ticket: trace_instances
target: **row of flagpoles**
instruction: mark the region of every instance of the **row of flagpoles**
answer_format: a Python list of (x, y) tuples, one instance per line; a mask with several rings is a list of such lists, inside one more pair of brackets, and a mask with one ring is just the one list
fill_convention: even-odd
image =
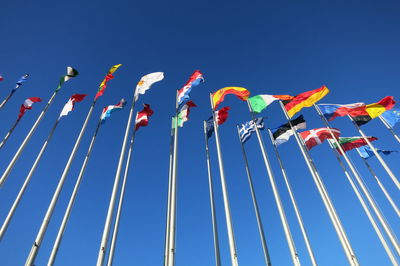
[[(316, 103), (329, 93), (328, 87), (323, 86), (315, 90), (305, 92), (295, 96), (285, 95), (258, 95), (249, 98), (251, 92), (241, 87), (226, 87), (210, 94), (212, 116), (204, 123), (205, 145), (208, 174), (210, 202), (216, 265), (221, 265), (221, 260), (215, 207), (213, 182), (208, 141), (214, 132), (220, 177), (231, 261), (232, 265), (239, 265), (235, 240), (220, 140), (218, 129), (227, 119), (229, 107), (217, 108), (226, 95), (233, 94), (248, 104), (251, 120), (237, 128), (254, 208), (266, 265), (271, 265), (271, 259), (255, 193), (244, 144), (252, 133), (256, 134), (290, 253), (294, 265), (301, 265), (300, 260), (280, 196), (271, 165), (260, 130), (264, 129), (263, 119), (255, 117), (274, 101), (278, 102), (288, 122), (273, 132), (268, 128), (268, 134), (271, 140), (296, 216), (312, 265), (318, 264), (285, 169), (278, 150), (278, 146), (294, 136), (315, 184), (350, 265), (359, 265), (358, 260), (326, 188), (309, 152), (310, 149), (326, 140), (335, 155), (393, 265), (398, 265), (397, 258), (400, 254), (400, 248), (397, 238), (346, 152), (355, 147), (393, 208), (400, 217), (400, 212), (396, 204), (370, 166), (361, 152), (376, 156), (379, 161), (399, 190), (400, 182), (380, 155), (393, 152), (378, 150), (370, 142), (377, 139), (366, 136), (360, 127), (377, 116), (400, 143), (400, 140), (392, 128), (400, 118), (399, 111), (390, 111), (395, 103), (393, 97), (386, 97), (377, 103), (367, 105), (363, 103), (344, 105), (333, 104), (325, 105)], [(147, 126), (149, 119), (153, 112), (148, 104), (144, 104), (143, 110), (137, 113), (133, 126), (132, 123), (135, 104), (140, 94), (144, 94), (154, 83), (163, 80), (163, 72), (155, 72), (142, 77), (138, 84), (134, 93), (121, 149), (97, 260), (97, 266), (104, 265), (107, 257), (107, 265), (112, 265), (126, 185), (136, 132), (142, 126)], [(189, 118), (190, 108), (197, 106), (190, 99), (190, 93), (193, 87), (204, 81), (202, 73), (196, 70), (182, 88), (176, 93), (176, 111), (172, 119), (171, 128), (170, 159), (166, 221), (164, 265), (175, 266), (176, 246), (176, 229), (178, 166), (178, 130)], [(109, 71), (101, 83), (83, 124), (49, 205), (25, 265), (33, 265), (72, 163), (74, 159), (98, 98), (103, 95), (108, 81), (114, 78), (113, 74), (122, 65), (115, 65)], [(47, 265), (53, 265), (86, 168), (100, 127), (113, 111), (122, 109), (126, 104), (123, 98), (119, 103), (104, 108), (90, 143), (56, 237)], [(88, 95), (74, 94), (66, 104), (52, 127), (0, 229), (0, 239), (3, 237), (36, 168), (61, 119), (73, 110), (75, 103), (83, 100)], [(68, 66), (66, 75), (62, 76), (57, 87), (0, 178), (0, 186), (4, 185), (9, 175), (60, 89), (65, 82), (78, 75), (77, 71)], [(353, 141), (340, 137), (340, 130), (329, 127), (329, 121), (339, 116), (347, 116), (351, 120), (361, 136)], [(326, 127), (298, 133), (298, 129), (305, 129), (306, 122), (302, 116), (292, 119), (303, 107), (314, 107)], [(40, 102), (40, 98), (35, 97), (27, 99), (21, 107), (20, 116), (0, 144), (1, 149), (27, 109), (31, 109), (34, 102)], [(25, 75), (17, 82), (17, 86), (0, 105), (1, 109), (29, 75)], [(112, 230), (111, 243), (108, 242)], [(346, 161), (346, 167), (341, 158)], [(115, 206), (117, 210), (114, 217)]]

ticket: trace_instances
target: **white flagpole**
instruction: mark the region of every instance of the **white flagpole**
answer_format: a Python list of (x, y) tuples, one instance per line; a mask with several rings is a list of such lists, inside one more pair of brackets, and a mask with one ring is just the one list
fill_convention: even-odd
[(400, 217), (400, 211), (392, 198), (385, 188), (383, 184), (380, 181), (375, 172), (371, 167), (365, 158), (363, 157), (358, 148), (357, 147), (357, 151), (364, 163), (376, 181), (378, 185), (391, 205), (399, 217)]
[(209, 189), (210, 201), (211, 213), (212, 223), (213, 235), (214, 245), (215, 261), (215, 265), (217, 266), (221, 266), (221, 262), (219, 244), (217, 221), (214, 199), (213, 184), (211, 170), (211, 169), (208, 140), (207, 131), (206, 121), (204, 121), (203, 124), (204, 128), (206, 155), (207, 163), (208, 177)]
[(29, 255), (26, 261), (25, 266), (32, 266), (34, 262), (43, 239), (52, 215), (59, 196), (60, 194), (71, 165), (76, 153), (87, 126), (89, 120), (95, 105), (96, 100), (94, 100), (89, 110), (88, 114), (86, 118), (76, 141), (69, 158), (62, 174), (56, 189), (54, 193), (49, 206), (47, 210), (38, 233), (35, 240), (33, 244)]
[(43, 144), (41, 149), (36, 158), (18, 194), (8, 214), (1, 227), (0, 232), (0, 240), (1, 240), (5, 233), (11, 220), (13, 217), (15, 211), (18, 206), (25, 191), (36, 168), (43, 154), (46, 149), (49, 142), (60, 120), (60, 118), (58, 118), (54, 124), (47, 138)]
[(11, 128), (7, 133), (3, 140), (1, 141), (0, 146), (0, 150), (3, 147), (10, 136), (20, 121), (21, 118), (18, 118), (14, 124)]
[(92, 138), (87, 152), (83, 163), (81, 168), (77, 179), (72, 193), (69, 202), (65, 211), (64, 216), (58, 231), (47, 265), (50, 266), (54, 264), (60, 244), (61, 244), (62, 238), (67, 224), (74, 204), (80, 185), (90, 157), (91, 153), (93, 147), (99, 130), (101, 125), (101, 119), (100, 119), (94, 134)]
[(396, 134), (391, 126), (382, 116), (379, 116), (379, 118), (381, 121), (392, 134), (396, 140), (400, 143), (400, 137)]
[[(266, 154), (264, 143), (258, 128), (259, 127), (255, 126), (255, 129), (257, 136), (260, 148), (262, 152), (264, 163), (267, 170), (268, 175), (278, 210), (285, 235), (293, 262), (294, 265), (301, 265), (295, 245), (292, 236), (290, 229), (280, 197), (278, 189), (276, 185), (274, 177), (269, 161), (267, 153)], [(247, 100), (248, 107), (254, 123), (256, 125), (256, 120), (255, 122), (253, 111), (249, 102)]]
[(214, 108), (213, 103), (212, 96), (210, 93), (211, 111), (212, 109), (215, 136), (217, 152), (218, 159), (222, 190), (226, 221), (228, 237), (230, 251), (231, 261), (231, 266), (238, 266), (238, 261), (233, 228), (230, 207), (227, 188), (226, 183), (224, 168), (221, 150), (220, 147), (220, 143), (218, 129), (218, 125), (215, 116)]
[(359, 264), (356, 256), (349, 241), (331, 200), (321, 178), (304, 144), (298, 134), (297, 130), (293, 126), (290, 121), (290, 119), (282, 102), (280, 100), (279, 102), (283, 112), (289, 123), (294, 134), (296, 140), (309, 169), (312, 176), (328, 213), (332, 223), (339, 238), (341, 244), (343, 248), (348, 261), (350, 265), (354, 266), (358, 266)]
[(274, 148), (275, 152), (277, 158), (284, 178), (286, 186), (290, 196), (293, 207), (295, 211), (296, 217), (298, 221), (308, 252), (310, 257), (311, 262), (313, 266), (317, 266), (317, 263), (310, 243), (300, 212), (289, 181), (286, 171), (284, 167), (279, 153), (273, 137), (272, 133), (270, 129), (268, 129), (269, 134), (272, 144)]
[(400, 190), (400, 183), (394, 174), (388, 166), (383, 159), (376, 150), (375, 148), (368, 139), (364, 133), (351, 116), (347, 115), (349, 119), (353, 122), (354, 125), (362, 136), (377, 158), (388, 174), (396, 185), (399, 190)]
[[(0, 105), (0, 109), (2, 109), (4, 106), (13, 95), (18, 89), (22, 84), (21, 82), (21, 84), (17, 84), (17, 86), (13, 89), (11, 91), (8, 96), (4, 99)], [(30, 74), (25, 74), (23, 77), (26, 79), (29, 75)], [(22, 77), (21, 78), (22, 80)]]
[[(250, 170), (248, 164), (247, 156), (245, 150), (244, 145), (240, 138), (240, 130), (238, 125), (237, 127), (238, 135), (241, 145), (243, 158), (245, 163), (245, 167), (248, 179), (251, 194), (257, 222), (262, 245), (264, 254), (264, 257), (266, 265), (271, 266), (271, 261), (267, 245), (264, 231), (262, 222), (259, 211), (257, 200), (255, 193), (251, 175)], [(257, 123), (254, 123), (255, 127), (257, 127)]]

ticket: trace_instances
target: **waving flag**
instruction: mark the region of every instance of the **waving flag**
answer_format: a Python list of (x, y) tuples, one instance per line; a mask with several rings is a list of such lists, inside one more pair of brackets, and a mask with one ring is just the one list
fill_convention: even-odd
[[(317, 128), (319, 129), (314, 129), (307, 131), (301, 132), (300, 135), (304, 141), (308, 149), (309, 150), (315, 146), (320, 144), (327, 139), (332, 139), (332, 137), (328, 129), (329, 128)], [(339, 138), (341, 133), (339, 129), (333, 128), (331, 130), (337, 140)]]
[(387, 96), (379, 101), (379, 102), (371, 104), (365, 106), (365, 110), (363, 114), (357, 115), (358, 116), (351, 115), (356, 123), (360, 126), (365, 124), (384, 113), (384, 112), (393, 108), (396, 102), (395, 102), (393, 97), (391, 96)]
[(346, 104), (347, 105), (337, 104), (320, 104), (318, 105), (321, 111), (327, 120), (330, 121), (334, 120), (336, 117), (341, 116), (345, 116), (348, 114), (352, 116), (354, 116), (361, 115), (365, 113), (365, 103), (361, 102), (360, 103)]
[(306, 107), (310, 107), (321, 99), (326, 95), (329, 93), (329, 89), (325, 86), (320, 87), (320, 88), (302, 93), (294, 97), (293, 100), (289, 101), (290, 102), (285, 103), (285, 108), (290, 118), (291, 117), (292, 117), (303, 108)]
[(27, 98), (21, 106), (19, 115), (18, 116), (18, 120), (22, 118), (22, 117), (28, 109), (32, 109), (32, 107), (33, 103), (37, 102), (41, 102), (41, 98), (37, 97), (29, 97), (31, 98)]
[(67, 68), (67, 74), (61, 77), (60, 80), (59, 84), (56, 90), (57, 92), (65, 82), (79, 75), (79, 72), (75, 69), (69, 66)]
[(29, 76), (29, 74), (26, 74), (22, 76), (16, 83), (16, 88), (14, 89), (16, 89), (22, 85), (22, 84), (26, 82), (26, 81)]
[(214, 130), (213, 116), (210, 117), (210, 118), (206, 120), (206, 130), (207, 138), (210, 138), (211, 137)]
[(148, 125), (149, 117), (154, 113), (149, 104), (144, 104), (144, 108), (139, 112), (137, 113), (135, 121), (135, 131), (137, 131), (140, 127)]
[[(349, 151), (355, 148), (358, 148), (362, 146), (368, 145), (366, 141), (365, 141), (363, 137), (340, 137), (339, 139), (339, 143), (344, 151)], [(372, 141), (379, 140), (375, 137), (367, 137), (367, 138), (371, 143)], [(342, 156), (342, 153), (334, 141), (333, 145)]]
[(152, 85), (157, 82), (163, 80), (164, 76), (164, 73), (162, 72), (156, 72), (145, 75), (141, 78), (136, 87), (135, 94), (134, 93), (135, 99), (136, 102), (140, 94), (145, 94), (146, 91), (151, 88)]
[(221, 125), (227, 120), (228, 116), (228, 110), (230, 110), (230, 107), (222, 107), (224, 108), (219, 109), (221, 110), (215, 111), (215, 117), (218, 124), (219, 125)]
[(258, 95), (248, 98), (248, 100), (254, 113), (259, 113), (263, 110), (273, 102), (277, 100), (282, 100), (286, 101), (291, 100), (295, 97), (288, 95)]
[(212, 94), (212, 103), (213, 101), (214, 110), (217, 109), (219, 104), (224, 101), (224, 97), (228, 94), (233, 94), (235, 95), (240, 99), (244, 101), (246, 101), (250, 94), (250, 93), (247, 89), (240, 87), (225, 87), (221, 89)]
[[(273, 133), (273, 137), (277, 146), (288, 141), (289, 139), (294, 133), (291, 129), (289, 122), (287, 123), (282, 125), (277, 128)], [(291, 120), (290, 121), (293, 127), (297, 129), (305, 129), (306, 127), (306, 122), (303, 117), (303, 115), (301, 115), (295, 119)]]
[(3, 81), (4, 79), (2, 75), (0, 75), (0, 81)]
[[(178, 114), (178, 125), (179, 127), (183, 127), (183, 124), (187, 121), (189, 120), (189, 116), (191, 107), (197, 107), (197, 105), (192, 101), (188, 101), (181, 109), (179, 113)], [(175, 129), (175, 123), (176, 125), (175, 119), (174, 117), (173, 120), (173, 126)]]
[[(361, 157), (365, 158), (363, 159), (368, 159), (376, 155), (374, 153), (369, 146), (363, 146), (356, 149), (361, 153)], [(389, 155), (394, 152), (398, 152), (394, 150), (385, 150), (377, 149), (376, 151), (379, 153), (386, 155)]]
[(192, 87), (199, 85), (202, 82), (204, 82), (203, 74), (198, 70), (196, 70), (190, 77), (189, 79), (183, 87), (178, 92), (177, 100), (178, 102), (178, 106), (181, 106), (185, 101), (189, 100), (190, 96), (189, 95), (192, 89)]
[(95, 100), (99, 99), (97, 98), (101, 96), (102, 96), (106, 88), (107, 84), (107, 83), (109, 80), (114, 78), (113, 74), (121, 65), (122, 64), (118, 64), (111, 67), (103, 80), (100, 85), (98, 91), (95, 96)]
[(394, 127), (396, 123), (398, 123), (400, 120), (400, 110), (398, 109), (392, 109), (385, 112), (381, 115), (388, 124), (392, 127)]
[(71, 112), (74, 108), (75, 102), (79, 102), (83, 101), (83, 99), (88, 95), (86, 94), (73, 94), (68, 101), (64, 106), (61, 112), (59, 117), (66, 116), (67, 116), (69, 112)]
[(252, 131), (253, 133), (256, 129), (255, 125), (260, 129), (264, 129), (264, 124), (263, 119), (261, 116), (260, 118), (256, 118), (254, 123), (254, 120), (248, 121), (244, 124), (242, 124), (239, 130), (239, 134), (241, 142), (244, 143), (251, 137)]
[(105, 123), (106, 119), (111, 116), (111, 114), (115, 111), (120, 110), (124, 108), (126, 104), (126, 101), (122, 98), (118, 104), (114, 105), (110, 105), (106, 107), (104, 107), (100, 118), (101, 119), (101, 123)]

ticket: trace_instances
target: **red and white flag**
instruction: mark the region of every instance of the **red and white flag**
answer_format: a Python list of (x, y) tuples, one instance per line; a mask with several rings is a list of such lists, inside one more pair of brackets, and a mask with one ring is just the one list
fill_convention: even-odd
[(0, 81), (3, 81), (4, 79), (2, 75), (0, 75)]
[(144, 106), (143, 110), (137, 113), (135, 121), (135, 131), (136, 131), (142, 126), (146, 126), (148, 125), (149, 117), (154, 113), (149, 104), (144, 104)]
[(71, 96), (69, 100), (65, 105), (62, 110), (59, 117), (65, 116), (69, 114), (68, 113), (74, 109), (75, 102), (79, 102), (83, 101), (83, 99), (88, 95), (86, 94), (75, 94)]
[(219, 109), (221, 110), (215, 111), (215, 118), (219, 126), (220, 125), (222, 124), (227, 120), (228, 116), (228, 110), (230, 110), (230, 107), (222, 107), (224, 108)]
[(18, 114), (18, 119), (22, 118), (22, 117), (26, 111), (27, 110), (32, 108), (33, 103), (37, 102), (41, 102), (41, 98), (37, 97), (29, 97), (31, 98), (27, 98), (21, 106), (19, 116)]
[[(332, 137), (328, 129), (326, 128), (316, 128), (318, 129), (314, 129), (307, 131), (301, 132), (300, 134), (306, 145), (308, 149), (309, 150), (315, 146), (320, 144), (327, 139), (332, 139)], [(341, 133), (339, 129), (333, 128), (331, 130), (334, 135), (337, 139), (339, 138)]]

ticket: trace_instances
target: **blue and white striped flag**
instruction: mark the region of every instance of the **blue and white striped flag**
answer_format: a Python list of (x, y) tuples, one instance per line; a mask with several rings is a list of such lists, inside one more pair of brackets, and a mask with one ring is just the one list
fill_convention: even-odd
[(253, 133), (256, 129), (255, 128), (255, 124), (256, 122), (257, 128), (262, 129), (264, 129), (264, 124), (263, 119), (264, 118), (260, 117), (255, 120), (255, 123), (254, 122), (253, 120), (249, 121), (248, 121), (244, 124), (241, 125), (239, 132), (240, 139), (242, 143), (244, 143), (250, 138), (252, 131)]

